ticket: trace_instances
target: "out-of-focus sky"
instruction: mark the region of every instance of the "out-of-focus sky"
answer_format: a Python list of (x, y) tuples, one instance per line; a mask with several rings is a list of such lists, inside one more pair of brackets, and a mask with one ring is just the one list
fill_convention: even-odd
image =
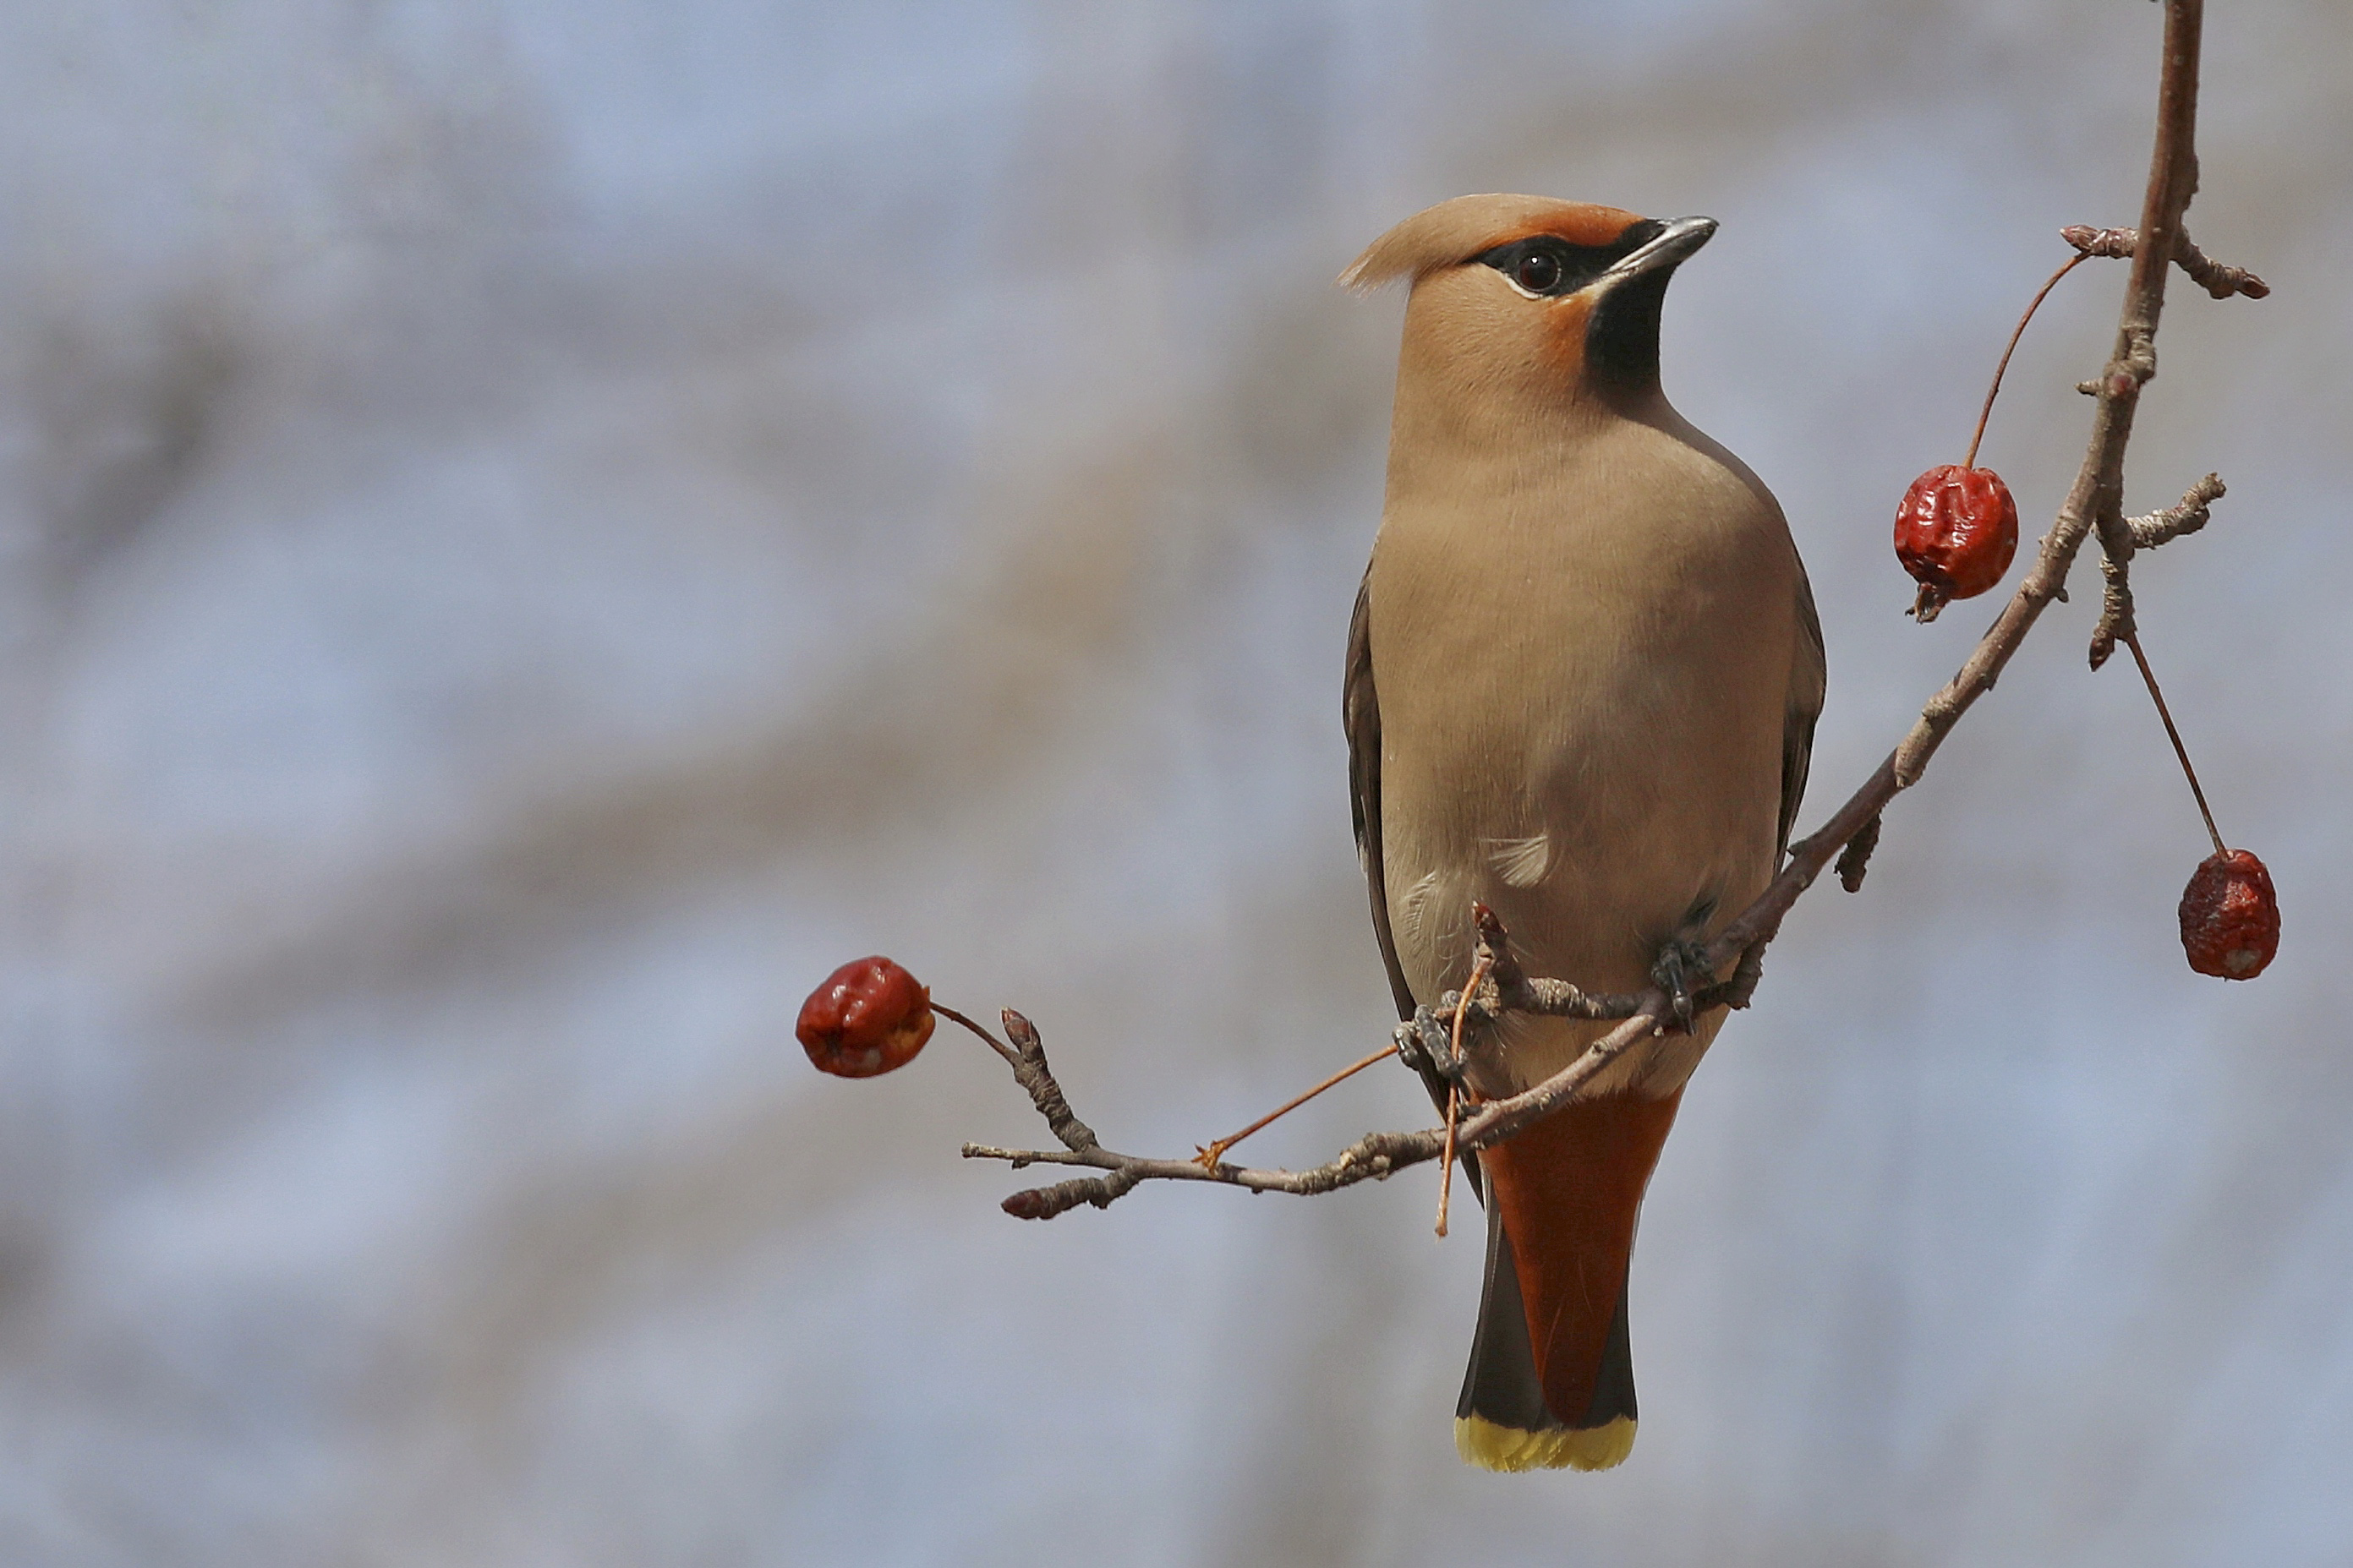
[[(1313, 1202), (1166, 1188), (1036, 1226), (997, 1211), (1018, 1178), (955, 1151), (1043, 1132), (987, 1052), (948, 1034), (892, 1079), (821, 1080), (790, 1038), (800, 996), (841, 959), (890, 951), (960, 1008), (1034, 1016), (1082, 1111), (1117, 1146), (1182, 1152), (1381, 1041), (1388, 1005), (1349, 842), (1336, 696), (1345, 620), (1377, 515), (1399, 300), (1345, 298), (1329, 279), (1392, 221), (1461, 191), (1522, 189), (1724, 221), (1669, 298), (1667, 390), (1778, 491), (1818, 586), (1832, 668), (1809, 822), (1862, 777), (1985, 622), (1976, 605), (1914, 626), (1887, 521), (1914, 472), (1959, 457), (1992, 358), (2072, 224), (2137, 218), (2160, 16), (2139, 0), (1621, 4), (229, 4), (123, 3), (0, 14), (0, 1558), (24, 1564), (479, 1564), (2335, 1563), (2353, 1536), (2353, 1059), (2339, 1021), (2348, 920), (2348, 339), (2353, 325), (2353, 13), (2335, 1), (2212, 8), (2194, 233), (2277, 291), (2221, 305), (2177, 281), (2129, 468), (2135, 510), (2218, 468), (2232, 487), (2209, 530), (2140, 565), (2142, 627), (2227, 833), (2274, 868), (2287, 944), (2252, 985), (2188, 973), (2172, 914), (2203, 835), (2129, 664), (2087, 674), (2091, 572), (1894, 813), (1865, 891), (1810, 897), (1692, 1089), (1649, 1201), (1630, 1300), (1644, 1429), (1631, 1463), (1607, 1476), (1488, 1477), (1454, 1460), (1450, 1420), (1478, 1287), (1476, 1225), (1434, 1241), (1430, 1173)], [(2072, 277), (2021, 351), (1984, 449), (2039, 532), (2073, 473), (2124, 270)], [(1419, 1087), (1394, 1069), (1356, 1080), (1248, 1146), (1261, 1162), (1310, 1163), (1365, 1129), (1426, 1120)]]

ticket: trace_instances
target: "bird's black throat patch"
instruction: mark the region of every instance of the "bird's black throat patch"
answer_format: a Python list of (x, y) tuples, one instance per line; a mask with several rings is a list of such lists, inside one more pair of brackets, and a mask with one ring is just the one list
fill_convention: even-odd
[(1665, 266), (1619, 283), (1602, 295), (1590, 314), (1586, 331), (1586, 362), (1589, 377), (1604, 384), (1628, 388), (1645, 388), (1656, 383), (1660, 369), (1660, 336), (1663, 299), (1674, 268)]

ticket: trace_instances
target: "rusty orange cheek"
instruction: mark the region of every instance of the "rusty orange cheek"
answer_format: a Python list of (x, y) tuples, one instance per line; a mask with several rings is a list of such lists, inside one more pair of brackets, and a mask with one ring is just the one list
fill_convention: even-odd
[(1573, 296), (1548, 304), (1544, 327), (1544, 354), (1546, 364), (1571, 382), (1582, 374), (1585, 357), (1585, 344), (1589, 318), (1589, 302), (1582, 297)]

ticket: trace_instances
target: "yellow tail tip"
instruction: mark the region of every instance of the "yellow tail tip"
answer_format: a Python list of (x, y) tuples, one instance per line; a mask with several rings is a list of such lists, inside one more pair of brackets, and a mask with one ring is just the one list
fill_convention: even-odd
[(1457, 1451), (1466, 1463), (1492, 1470), (1508, 1472), (1566, 1468), (1584, 1471), (1606, 1469), (1624, 1462), (1632, 1449), (1638, 1422), (1622, 1415), (1599, 1428), (1531, 1431), (1503, 1426), (1474, 1415), (1455, 1420)]

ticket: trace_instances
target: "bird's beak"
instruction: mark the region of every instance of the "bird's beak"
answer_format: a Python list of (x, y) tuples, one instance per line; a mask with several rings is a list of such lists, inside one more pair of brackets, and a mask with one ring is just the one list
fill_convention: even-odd
[(1605, 288), (1649, 273), (1673, 268), (1705, 244), (1718, 227), (1717, 220), (1704, 216), (1688, 216), (1666, 221), (1660, 234), (1608, 268), (1595, 281)]

